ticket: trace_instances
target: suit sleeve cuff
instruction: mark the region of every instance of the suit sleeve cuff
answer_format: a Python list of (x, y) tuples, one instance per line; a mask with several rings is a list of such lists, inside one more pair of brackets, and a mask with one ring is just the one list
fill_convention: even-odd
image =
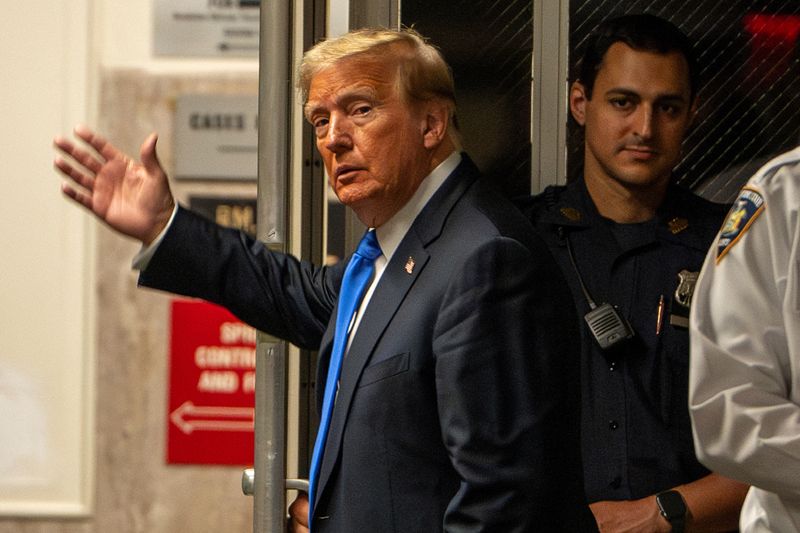
[(179, 208), (177, 201), (166, 226), (153, 241), (150, 245), (143, 245), (132, 261), (132, 268), (135, 270), (142, 271), (146, 270), (147, 266), (172, 225)]

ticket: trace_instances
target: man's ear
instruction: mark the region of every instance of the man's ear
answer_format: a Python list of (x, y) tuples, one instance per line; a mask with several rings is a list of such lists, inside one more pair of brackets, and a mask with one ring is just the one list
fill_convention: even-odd
[(576, 81), (571, 85), (569, 99), (570, 110), (573, 117), (578, 124), (584, 127), (586, 113), (585, 106), (589, 99), (586, 93), (584, 85), (578, 81)]
[(695, 96), (692, 103), (689, 111), (690, 115), (690, 120), (689, 125), (690, 129), (694, 124), (696, 120), (699, 106), (699, 97)]
[(425, 147), (430, 150), (437, 148), (445, 138), (449, 125), (449, 107), (444, 101), (434, 100), (426, 103), (424, 107), (423, 139)]

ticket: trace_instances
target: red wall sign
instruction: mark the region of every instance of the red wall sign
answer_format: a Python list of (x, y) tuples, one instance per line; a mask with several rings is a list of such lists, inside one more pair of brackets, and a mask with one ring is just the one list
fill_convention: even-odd
[(256, 331), (236, 318), (225, 309), (203, 301), (173, 300), (171, 310), (171, 331), (167, 463), (252, 465), (254, 452), (254, 403)]

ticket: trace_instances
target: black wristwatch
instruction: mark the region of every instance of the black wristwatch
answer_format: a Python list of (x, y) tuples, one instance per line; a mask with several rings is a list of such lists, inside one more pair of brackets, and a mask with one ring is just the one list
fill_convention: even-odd
[(671, 524), (673, 533), (683, 533), (685, 529), (687, 510), (685, 502), (681, 494), (674, 490), (670, 490), (656, 494), (656, 501), (662, 516)]

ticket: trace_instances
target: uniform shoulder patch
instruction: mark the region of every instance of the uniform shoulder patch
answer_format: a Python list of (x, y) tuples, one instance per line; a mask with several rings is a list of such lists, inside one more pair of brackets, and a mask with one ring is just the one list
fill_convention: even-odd
[(720, 232), (717, 244), (716, 261), (717, 265), (733, 246), (739, 241), (765, 208), (763, 197), (759, 191), (747, 185), (740, 191), (739, 195), (730, 210)]

